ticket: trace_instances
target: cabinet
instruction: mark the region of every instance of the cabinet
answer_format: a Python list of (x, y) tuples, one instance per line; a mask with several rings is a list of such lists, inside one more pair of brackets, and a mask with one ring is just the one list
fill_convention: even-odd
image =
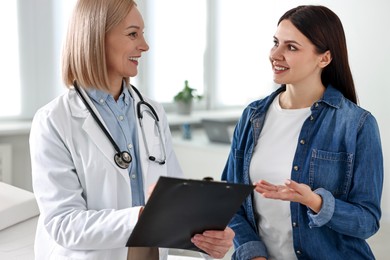
[(203, 129), (192, 130), (192, 138), (188, 140), (183, 139), (180, 131), (172, 131), (174, 149), (184, 173), (184, 178), (197, 179), (201, 179), (205, 177), (211, 177), (215, 180), (220, 180), (230, 149), (230, 145), (228, 144), (213, 143), (209, 141)]

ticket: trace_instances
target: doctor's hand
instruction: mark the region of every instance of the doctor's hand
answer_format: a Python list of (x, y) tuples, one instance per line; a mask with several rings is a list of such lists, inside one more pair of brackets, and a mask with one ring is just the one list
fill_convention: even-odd
[(232, 246), (233, 244), (233, 239), (235, 235), (234, 231), (231, 228), (227, 227), (222, 231), (208, 230), (200, 234), (196, 234), (191, 240), (196, 246), (204, 251), (213, 258), (219, 259), (223, 258)]
[(156, 183), (153, 184), (148, 187), (147, 194), (147, 198), (146, 199), (148, 200), (152, 193), (156, 185)]
[(310, 186), (306, 185), (307, 184), (298, 183), (292, 180), (286, 180), (284, 185), (275, 185), (264, 180), (260, 180), (259, 182), (255, 183), (256, 187), (255, 190), (263, 196), (263, 197), (273, 199), (296, 202), (300, 203), (308, 207), (312, 210), (317, 213), (319, 212), (322, 206), (322, 197), (311, 190)]

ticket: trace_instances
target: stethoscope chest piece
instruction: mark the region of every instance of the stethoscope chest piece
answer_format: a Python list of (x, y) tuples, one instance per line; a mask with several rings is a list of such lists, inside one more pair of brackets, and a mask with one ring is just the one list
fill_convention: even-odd
[(123, 169), (127, 169), (129, 166), (132, 160), (132, 159), (131, 155), (127, 152), (125, 151), (121, 151), (123, 152), (117, 153), (115, 154), (114, 159), (117, 166)]

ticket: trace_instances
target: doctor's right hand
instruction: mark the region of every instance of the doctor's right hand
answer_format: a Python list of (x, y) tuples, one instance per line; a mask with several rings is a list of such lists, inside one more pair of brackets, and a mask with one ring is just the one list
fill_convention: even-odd
[(196, 234), (191, 240), (197, 247), (201, 249), (209, 255), (214, 258), (220, 259), (224, 257), (225, 255), (233, 245), (233, 239), (235, 235), (234, 231), (231, 228), (227, 227), (222, 231), (212, 230), (208, 230), (200, 234)]
[(153, 184), (148, 187), (147, 194), (147, 198), (146, 199), (148, 200), (152, 193), (156, 185), (156, 183)]
[[(147, 191), (147, 195), (146, 200), (148, 200), (153, 191), (155, 186), (156, 186), (156, 184), (152, 184), (151, 187), (150, 185)], [(145, 207), (141, 207), (139, 213), (138, 217), (140, 217), (140, 215), (141, 215), (144, 208)]]

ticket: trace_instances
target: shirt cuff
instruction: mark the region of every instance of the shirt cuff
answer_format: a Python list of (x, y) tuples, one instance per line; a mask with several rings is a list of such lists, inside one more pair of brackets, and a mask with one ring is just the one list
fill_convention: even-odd
[(320, 227), (324, 225), (329, 222), (332, 217), (334, 213), (335, 205), (335, 199), (333, 195), (328, 191), (322, 188), (318, 188), (314, 192), (322, 197), (322, 205), (321, 210), (317, 213), (314, 212), (310, 209), (308, 209), (309, 225), (310, 228), (316, 227)]
[(267, 250), (266, 249), (263, 243), (262, 243), (258, 241), (252, 241), (244, 244), (238, 247), (233, 254), (231, 259), (234, 260), (251, 259), (257, 257), (263, 257), (268, 258)]

